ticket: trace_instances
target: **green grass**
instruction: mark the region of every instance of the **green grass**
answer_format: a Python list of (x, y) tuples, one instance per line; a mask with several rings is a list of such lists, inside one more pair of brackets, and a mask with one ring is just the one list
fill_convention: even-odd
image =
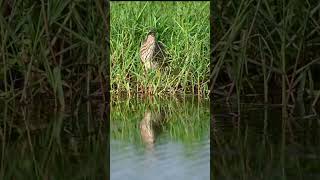
[[(111, 2), (111, 35), (110, 39), (111, 47), (111, 92), (115, 95), (125, 94), (130, 95), (140, 93), (146, 93), (147, 89), (150, 89), (150, 93), (158, 95), (173, 94), (196, 94), (208, 96), (209, 68), (210, 42), (209, 33), (210, 29), (209, 14), (209, 2)], [(155, 28), (157, 32), (157, 39), (165, 44), (167, 50), (170, 57), (170, 61), (169, 66), (156, 72), (148, 72), (145, 76), (139, 53), (140, 46), (150, 28)]]
[[(107, 69), (106, 34), (104, 21), (107, 17), (105, 12), (103, 12), (104, 7), (101, 1), (77, 1), (77, 2), (61, 0), (37, 1), (26, 1), (18, 0), (13, 3), (12, 9), (5, 7), (1, 9), (0, 18), (0, 97), (7, 100), (18, 99), (24, 102), (28, 102), (36, 97), (43, 95), (47, 98), (51, 98), (55, 99), (57, 105), (64, 106), (67, 102), (72, 102), (82, 96), (88, 96), (100, 89), (101, 91), (104, 77), (107, 77)], [(98, 89), (93, 87), (98, 85)], [(4, 13), (8, 10), (9, 14)]]
[(319, 24), (320, 14), (320, 5), (319, 1), (289, 1), (291, 2), (283, 1), (261, 0), (257, 1), (250, 0), (230, 1), (226, 3), (222, 1), (218, 1), (212, 4), (214, 9), (213, 16), (213, 34), (215, 41), (214, 47), (215, 53), (212, 72), (211, 76), (213, 79), (211, 88), (216, 95), (221, 94), (226, 97), (235, 93), (240, 103), (240, 96), (248, 94), (263, 94), (264, 102), (270, 102), (270, 97), (278, 93), (280, 97), (278, 102), (284, 105), (294, 103), (298, 101), (309, 99), (314, 106), (316, 104), (320, 93), (320, 84), (319, 80), (320, 72), (320, 54), (318, 50), (320, 47), (320, 28)]

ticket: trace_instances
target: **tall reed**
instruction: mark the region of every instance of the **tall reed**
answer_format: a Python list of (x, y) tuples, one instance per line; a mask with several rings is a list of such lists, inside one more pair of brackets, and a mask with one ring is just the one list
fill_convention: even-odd
[(223, 94), (225, 96), (236, 94), (239, 100), (241, 95), (252, 94), (264, 94), (264, 102), (272, 101), (273, 96), (282, 96), (282, 101), (275, 103), (290, 104), (297, 102), (297, 92), (304, 94), (304, 100), (309, 99), (315, 106), (317, 99), (319, 90), (320, 62), (320, 55), (317, 50), (320, 44), (320, 28), (319, 24), (320, 14), (320, 3), (317, 1), (307, 1), (303, 2), (291, 1), (251, 0), (243, 0), (241, 1), (229, 1), (227, 2), (219, 1), (212, 3), (213, 9), (213, 33), (217, 43), (214, 46), (214, 60), (211, 75), (213, 82), (211, 89), (215, 95)]
[(1, 9), (0, 16), (0, 59), (0, 96), (8, 100), (19, 99), (24, 102), (28, 102), (39, 95), (56, 99), (56, 105), (65, 106), (67, 99), (69, 103), (82, 96), (88, 96), (93, 94), (102, 87), (102, 78), (107, 76), (106, 57), (105, 53), (106, 49), (106, 33), (104, 23), (108, 13), (104, 11), (105, 5), (102, 1), (97, 0), (76, 2), (68, 0), (31, 1), (19, 0), (14, 1), (4, 0), (3, 4), (6, 5)]

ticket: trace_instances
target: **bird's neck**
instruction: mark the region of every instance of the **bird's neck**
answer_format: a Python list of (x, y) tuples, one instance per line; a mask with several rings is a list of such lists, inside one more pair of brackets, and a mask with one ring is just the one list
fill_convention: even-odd
[(151, 42), (155, 42), (156, 40), (154, 36), (148, 36), (148, 37), (147, 41), (151, 43)]

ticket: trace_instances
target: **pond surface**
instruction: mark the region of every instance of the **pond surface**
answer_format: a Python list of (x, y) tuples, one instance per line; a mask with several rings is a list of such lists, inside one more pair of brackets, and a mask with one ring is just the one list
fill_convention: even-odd
[(110, 151), (111, 180), (122, 180), (126, 179), (135, 180), (153, 179), (157, 180), (164, 179), (209, 180), (210, 176), (210, 140), (209, 142), (210, 115), (208, 102), (204, 101), (200, 102), (193, 99), (184, 100), (172, 99), (161, 100), (151, 99), (144, 100), (134, 99), (129, 100), (118, 101), (113, 104), (111, 108), (111, 144)]
[(295, 107), (289, 108), (285, 110), (280, 106), (275, 106), (252, 104), (241, 104), (240, 109), (241, 115), (237, 117), (238, 108), (234, 105), (228, 105), (216, 103), (212, 107), (212, 131), (211, 162), (212, 168), (211, 174), (214, 179), (236, 179), (240, 180), (255, 179), (269, 180), (300, 179), (320, 179), (320, 120), (318, 111), (306, 105), (300, 104)]
[(35, 179), (105, 179), (109, 178), (109, 159), (108, 132), (105, 126), (107, 122), (103, 120), (102, 111), (97, 110), (103, 108), (103, 102), (93, 103), (75, 104), (74, 107), (68, 106), (64, 111), (54, 110), (54, 102), (35, 102), (33, 105), (21, 106), (17, 104), (8, 104), (0, 102), (0, 136), (1, 150), (0, 179)]

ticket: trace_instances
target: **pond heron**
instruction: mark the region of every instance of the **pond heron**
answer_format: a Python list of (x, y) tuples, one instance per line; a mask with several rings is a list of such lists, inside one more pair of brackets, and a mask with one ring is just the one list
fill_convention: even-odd
[(151, 69), (158, 69), (161, 65), (162, 67), (165, 57), (165, 50), (164, 45), (160, 42), (157, 41), (156, 36), (156, 32), (153, 28), (148, 34), (146, 38), (143, 42), (140, 49), (140, 54), (141, 60), (143, 64), (146, 71), (150, 70)]

